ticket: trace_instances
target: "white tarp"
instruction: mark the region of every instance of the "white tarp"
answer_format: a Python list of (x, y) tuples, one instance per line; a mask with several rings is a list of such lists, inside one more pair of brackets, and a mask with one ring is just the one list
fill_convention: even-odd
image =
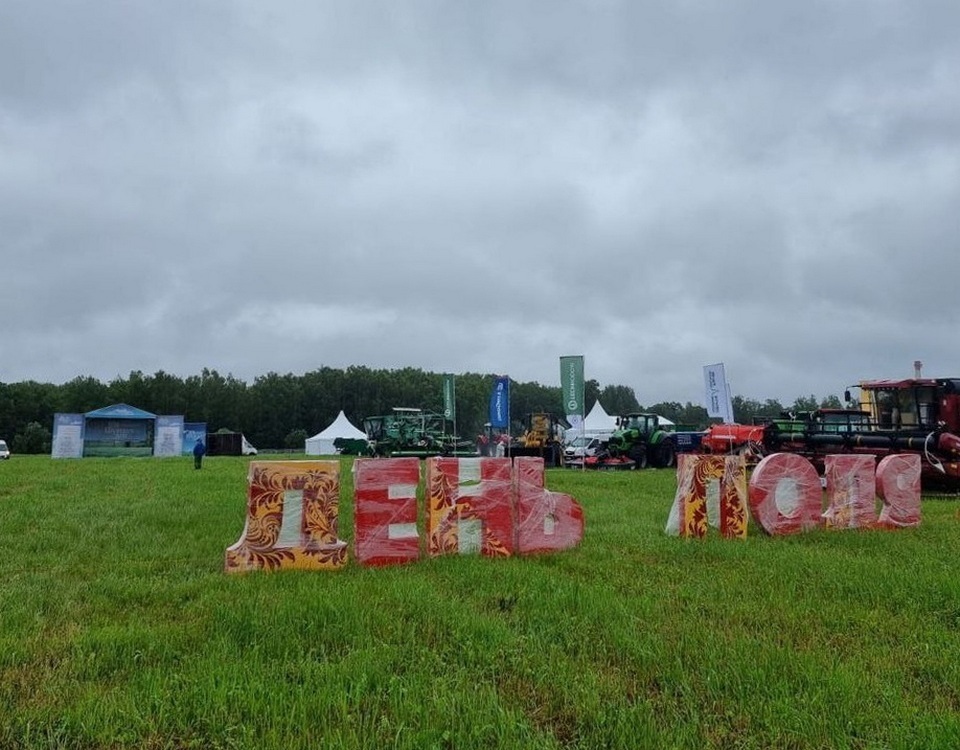
[(333, 455), (337, 453), (334, 442), (337, 438), (354, 439), (366, 439), (367, 435), (352, 424), (341, 410), (333, 423), (317, 434), (305, 440), (305, 455)]

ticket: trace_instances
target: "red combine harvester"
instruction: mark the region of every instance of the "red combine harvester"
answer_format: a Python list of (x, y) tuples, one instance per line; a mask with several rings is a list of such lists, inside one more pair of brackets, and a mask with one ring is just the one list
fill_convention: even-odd
[(702, 450), (706, 452), (743, 452), (750, 458), (776, 452), (788, 452), (804, 455), (822, 472), (824, 457), (829, 454), (848, 453), (874, 455), (879, 459), (890, 454), (916, 453), (922, 457), (922, 479), (926, 487), (948, 487), (960, 490), (960, 378), (915, 378), (899, 380), (867, 380), (859, 382), (859, 397), (855, 400), (848, 389), (844, 396), (854, 409), (822, 409), (811, 412), (784, 415), (764, 425), (715, 425), (706, 432), (702, 441)]

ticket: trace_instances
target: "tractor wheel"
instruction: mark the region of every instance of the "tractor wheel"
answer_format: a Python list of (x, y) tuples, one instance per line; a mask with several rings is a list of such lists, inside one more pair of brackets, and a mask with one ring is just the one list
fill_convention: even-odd
[(676, 463), (676, 451), (672, 440), (664, 440), (661, 444), (658, 449), (657, 463), (660, 468), (672, 468)]
[(647, 468), (648, 462), (648, 457), (645, 445), (635, 445), (630, 449), (629, 456), (634, 462), (634, 468), (639, 470)]

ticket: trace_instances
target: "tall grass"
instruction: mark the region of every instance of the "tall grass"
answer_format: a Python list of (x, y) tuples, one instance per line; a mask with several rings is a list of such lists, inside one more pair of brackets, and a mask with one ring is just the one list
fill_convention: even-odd
[[(88, 459), (71, 462), (19, 455), (0, 468), (0, 748), (591, 748), (612, 747), (743, 748), (954, 748), (960, 746), (960, 519), (955, 501), (927, 500), (921, 528), (897, 532), (818, 532), (774, 540), (752, 530), (747, 540), (684, 541), (663, 534), (676, 483), (669, 471), (607, 473), (549, 470), (548, 487), (574, 495), (585, 508), (588, 530), (580, 548), (555, 555), (494, 560), (473, 557), (429, 559), (403, 567), (369, 570), (354, 565), (332, 573), (286, 572), (229, 576), (222, 573), (224, 549), (238, 539), (244, 522), (247, 459), (212, 457), (196, 472), (190, 459)], [(340, 537), (351, 539), (350, 464), (344, 461)]]

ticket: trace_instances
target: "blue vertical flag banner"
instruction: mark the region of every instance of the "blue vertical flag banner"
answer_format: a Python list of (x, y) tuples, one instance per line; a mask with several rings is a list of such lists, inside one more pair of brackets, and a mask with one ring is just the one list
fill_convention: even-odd
[(583, 416), (585, 412), (584, 405), (584, 358), (581, 354), (574, 356), (560, 356), (561, 382), (562, 395), (565, 414), (571, 416), (576, 415)]
[(455, 376), (452, 374), (443, 374), (443, 399), (444, 409), (443, 413), (446, 420), (456, 423), (456, 407)]
[(490, 399), (489, 410), (489, 420), (491, 427), (498, 428), (508, 428), (509, 424), (509, 376), (501, 376), (496, 378)]

